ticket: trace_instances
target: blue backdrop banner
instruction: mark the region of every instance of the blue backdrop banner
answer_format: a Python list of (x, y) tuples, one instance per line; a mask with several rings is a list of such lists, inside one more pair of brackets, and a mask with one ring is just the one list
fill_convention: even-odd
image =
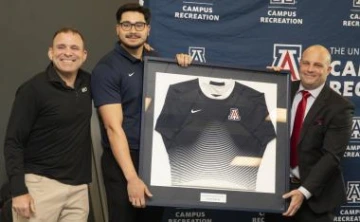
[[(298, 79), (299, 60), (303, 49), (310, 45), (321, 44), (328, 48), (332, 56), (332, 70), (327, 83), (339, 93), (353, 101), (357, 107), (360, 106), (360, 84), (358, 80), (360, 75), (360, 0), (327, 0), (307, 1), (285, 0), (245, 0), (239, 1), (225, 0), (151, 0), (144, 3), (152, 12), (150, 43), (163, 57), (174, 57), (175, 53), (183, 52), (188, 53), (198, 62), (262, 69), (269, 65), (279, 66), (291, 72), (293, 80)], [(357, 108), (353, 122), (353, 133), (343, 159), (344, 174), (347, 191), (347, 202), (337, 210), (334, 221), (360, 221), (360, 174), (358, 170), (360, 161), (360, 114)], [(227, 222), (237, 221), (248, 222), (265, 221), (262, 213), (231, 212), (200, 210), (169, 209), (165, 221), (171, 222), (196, 221), (223, 221), (225, 216)]]

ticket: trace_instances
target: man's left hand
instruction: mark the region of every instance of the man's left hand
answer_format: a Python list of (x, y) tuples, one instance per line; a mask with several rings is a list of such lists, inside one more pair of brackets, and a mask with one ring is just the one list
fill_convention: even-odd
[(145, 50), (149, 52), (154, 51), (154, 48), (151, 47), (150, 44), (146, 43), (144, 43), (144, 46)]
[(190, 65), (192, 61), (192, 57), (191, 56), (187, 54), (182, 53), (180, 54), (176, 54), (176, 58), (178, 65), (183, 66), (181, 67), (186, 67)]
[(289, 206), (286, 212), (283, 213), (283, 216), (285, 216), (289, 217), (294, 216), (301, 206), (304, 200), (304, 196), (300, 191), (296, 189), (297, 190), (292, 190), (292, 191), (287, 193), (283, 195), (283, 198), (286, 199), (291, 198), (291, 201)]

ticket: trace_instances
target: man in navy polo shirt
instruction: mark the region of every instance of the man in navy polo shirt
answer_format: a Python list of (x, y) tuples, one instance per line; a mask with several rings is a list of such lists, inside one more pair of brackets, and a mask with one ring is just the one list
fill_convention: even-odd
[[(118, 222), (147, 221), (161, 221), (162, 215), (162, 208), (157, 208), (153, 207), (147, 210), (146, 214), (139, 212), (139, 208), (144, 208), (146, 204), (145, 198), (153, 196), (147, 187), (137, 174), (139, 154), (140, 132), (142, 97), (143, 73), (144, 64), (143, 59), (144, 56), (155, 56), (154, 52), (145, 50), (144, 46), (150, 31), (150, 11), (136, 3), (124, 4), (119, 8), (116, 14), (117, 23), (116, 30), (119, 40), (116, 44), (114, 49), (103, 57), (94, 68), (92, 76), (92, 92), (95, 105), (98, 109), (102, 122), (102, 144), (104, 148), (104, 152), (102, 158), (102, 166), (104, 181), (107, 197), (109, 220)], [(191, 57), (184, 54), (175, 55), (180, 66), (188, 66), (191, 62)]]

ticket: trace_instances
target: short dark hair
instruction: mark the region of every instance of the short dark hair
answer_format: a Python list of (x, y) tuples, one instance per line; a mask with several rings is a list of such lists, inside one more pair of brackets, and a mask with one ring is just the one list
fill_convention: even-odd
[(148, 8), (144, 7), (137, 3), (128, 3), (119, 7), (118, 12), (117, 10), (116, 17), (117, 23), (120, 22), (121, 18), (123, 13), (130, 11), (138, 12), (144, 15), (145, 20), (148, 25), (150, 24), (151, 16), (150, 10)]
[(61, 33), (69, 33), (78, 34), (80, 37), (83, 43), (84, 49), (85, 47), (85, 41), (84, 37), (79, 30), (75, 29), (76, 28), (67, 27), (63, 27), (59, 29), (54, 33), (52, 40), (52, 45), (53, 43), (53, 42), (57, 35), (59, 35)]

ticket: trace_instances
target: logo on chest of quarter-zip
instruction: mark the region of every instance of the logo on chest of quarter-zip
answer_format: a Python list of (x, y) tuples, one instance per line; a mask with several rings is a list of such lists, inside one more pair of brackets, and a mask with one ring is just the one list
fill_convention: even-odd
[(131, 77), (136, 73), (134, 72), (130, 73), (128, 73), (128, 76)]
[(87, 87), (83, 87), (82, 89), (81, 87), (81, 92), (84, 93), (88, 91)]

